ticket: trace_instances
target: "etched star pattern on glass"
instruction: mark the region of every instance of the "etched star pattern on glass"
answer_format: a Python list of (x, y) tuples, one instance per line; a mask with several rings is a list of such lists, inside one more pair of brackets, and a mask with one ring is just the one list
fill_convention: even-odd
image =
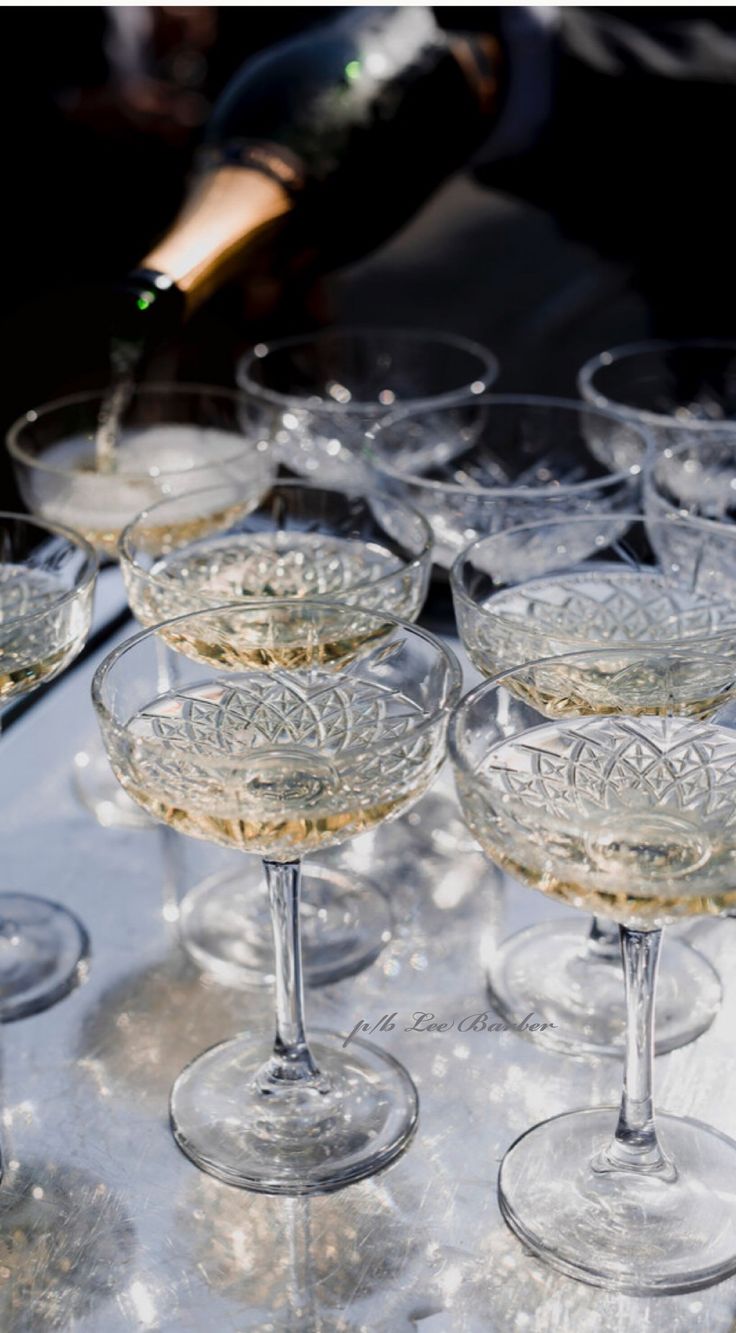
[[(513, 742), (508, 756), (500, 745), (480, 770), (486, 782), (477, 799), (484, 811), (489, 791), (495, 792), (493, 838), (498, 848), (496, 859), (522, 866), (525, 881), (535, 877), (549, 885), (554, 881), (556, 894), (576, 906), (587, 906), (633, 924), (650, 921), (656, 906), (668, 917), (693, 914), (689, 876), (697, 872), (697, 910), (718, 912), (736, 902), (736, 887), (724, 889), (724, 877), (736, 858), (736, 734), (717, 734), (695, 719), (665, 716), (631, 717), (606, 717), (575, 720), (536, 729), (527, 743)], [(619, 904), (620, 880), (629, 873), (639, 874), (643, 885), (641, 901), (636, 881)], [(466, 809), (475, 809), (472, 790), (466, 793)], [(656, 895), (661, 881), (661, 903)]]
[[(410, 507), (379, 493), (357, 494), (295, 481), (277, 481), (262, 494), (259, 503), (221, 521), (201, 541), (177, 540), (176, 533), (181, 522), (220, 507), (217, 491), (210, 489), (162, 503), (138, 516), (121, 537), (121, 564), (132, 608), (143, 625), (157, 624), (188, 612), (266, 598), (340, 597), (341, 603), (382, 610), (413, 621), (424, 603), (431, 565), (431, 533), (425, 520)], [(217, 643), (211, 654), (201, 636), (194, 642), (175, 629), (179, 649), (226, 666), (245, 664), (236, 626), (223, 611), (221, 625), (212, 617)], [(266, 631), (274, 640), (273, 666), (297, 664), (298, 645), (279, 651), (271, 617)], [(246, 637), (248, 654), (253, 648), (253, 624), (249, 624)]]
[[(185, 691), (170, 691), (139, 713), (128, 729), (133, 748), (121, 771), (129, 790), (155, 814), (176, 808), (175, 826), (219, 842), (274, 855), (298, 849), (305, 852), (334, 841), (334, 832), (354, 836), (382, 818), (423, 780), (425, 767), (434, 761), (433, 742), (421, 729), (422, 713), (376, 684), (353, 677), (336, 682), (328, 672), (312, 671), (306, 683), (283, 672), (252, 677), (235, 685), (210, 683)], [(293, 826), (283, 815), (293, 806), (296, 814)], [(367, 661), (373, 667), (380, 650)], [(166, 794), (160, 806), (157, 793)]]

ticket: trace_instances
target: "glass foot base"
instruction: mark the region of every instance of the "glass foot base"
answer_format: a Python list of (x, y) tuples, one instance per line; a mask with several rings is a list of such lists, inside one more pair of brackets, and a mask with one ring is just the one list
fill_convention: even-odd
[(512, 1144), (501, 1165), (498, 1188), (501, 1211), (509, 1227), (529, 1249), (556, 1269), (591, 1284), (638, 1296), (682, 1293), (710, 1285), (736, 1272), (736, 1143), (696, 1120), (658, 1115), (657, 1126), (661, 1147), (677, 1168), (675, 1180), (623, 1171), (593, 1172), (590, 1163), (609, 1144), (617, 1121), (618, 1108), (600, 1108), (563, 1114), (534, 1127)]
[(72, 913), (58, 905), (39, 897), (10, 893), (0, 893), (0, 1021), (7, 1022), (44, 1010), (60, 1000), (83, 979), (89, 948), (89, 938), (85, 929)]
[[(488, 966), (488, 987), (492, 1005), (503, 1019), (516, 1027), (533, 1012), (535, 1023), (555, 1024), (537, 1033), (522, 1029), (525, 1037), (565, 1053), (623, 1056), (626, 1022), (623, 971), (620, 959), (605, 960), (586, 954), (589, 919), (541, 923), (511, 936), (494, 952)], [(658, 977), (655, 1017), (655, 1054), (661, 1054), (689, 1043), (706, 1031), (720, 1008), (722, 995), (719, 977), (707, 960), (689, 945), (668, 935), (663, 945)]]
[(156, 822), (128, 796), (115, 777), (103, 750), (93, 746), (76, 754), (72, 774), (72, 785), (77, 801), (104, 827), (134, 829), (151, 829), (157, 826)]
[(255, 1080), (270, 1056), (269, 1042), (262, 1037), (240, 1036), (211, 1048), (185, 1068), (172, 1089), (170, 1108), (172, 1129), (178, 1146), (200, 1169), (232, 1185), (264, 1193), (300, 1195), (333, 1191), (384, 1169), (405, 1150), (416, 1128), (418, 1109), (417, 1092), (407, 1071), (395, 1059), (362, 1040), (353, 1039), (346, 1048), (340, 1035), (318, 1030), (310, 1046), (321, 1073), (328, 1081), (328, 1092), (297, 1085), (264, 1095)]
[[(262, 861), (252, 856), (236, 869), (216, 874), (188, 892), (180, 905), (179, 926), (182, 943), (197, 964), (227, 985), (246, 986), (273, 984), (273, 938)], [(306, 862), (302, 869), (303, 895), (301, 905), (302, 952), (305, 983), (311, 986), (327, 984), (357, 973), (372, 963), (392, 937), (393, 922), (388, 900), (375, 884), (327, 867)]]

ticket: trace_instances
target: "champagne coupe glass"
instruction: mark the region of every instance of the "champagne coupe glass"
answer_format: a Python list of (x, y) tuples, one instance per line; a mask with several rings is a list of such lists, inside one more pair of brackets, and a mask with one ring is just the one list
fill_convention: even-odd
[(427, 515), (434, 532), (434, 561), (446, 570), (472, 540), (522, 522), (538, 519), (554, 510), (560, 516), (632, 509), (638, 506), (640, 458), (645, 452), (645, 439), (634, 426), (614, 422), (623, 439), (635, 441), (635, 460), (612, 473), (587, 447), (591, 418), (601, 414), (579, 403), (539, 396), (481, 396), (449, 410), (401, 410), (387, 416), (370, 431), (364, 454), (377, 482)]
[[(2, 706), (58, 675), (80, 652), (89, 631), (97, 563), (90, 545), (68, 529), (5, 512), (0, 513), (0, 702)], [(79, 982), (89, 943), (85, 929), (73, 914), (52, 901), (20, 893), (4, 891), (0, 893), (0, 1021), (8, 1021), (40, 1011), (60, 999)]]
[(588, 360), (578, 374), (578, 388), (584, 401), (611, 414), (608, 419), (591, 419), (589, 437), (591, 450), (609, 466), (620, 466), (643, 461), (643, 454), (635, 452), (636, 436), (629, 443), (619, 424), (637, 427), (646, 435), (655, 453), (666, 447), (690, 442), (695, 448), (707, 443), (712, 432), (730, 421), (736, 423), (736, 342), (714, 339), (672, 341), (654, 340), (614, 347)]
[[(276, 960), (276, 1036), (272, 1049), (262, 1034), (247, 1032), (208, 1050), (182, 1072), (172, 1090), (171, 1117), (176, 1142), (199, 1167), (232, 1184), (269, 1193), (310, 1193), (337, 1188), (382, 1169), (406, 1147), (417, 1122), (417, 1094), (405, 1069), (375, 1047), (321, 1031), (308, 1043), (304, 1023), (299, 915), (300, 861), (304, 853), (344, 841), (404, 811), (424, 793), (444, 760), (447, 714), (460, 695), (461, 672), (454, 655), (428, 633), (390, 616), (328, 601), (271, 599), (183, 616), (142, 632), (110, 654), (94, 676), (93, 699), (112, 766), (129, 793), (156, 817), (190, 835), (262, 855), (271, 906)], [(197, 656), (175, 657), (176, 686), (162, 692), (155, 644), (158, 637)]]
[(354, 484), (363, 477), (362, 451), (366, 431), (399, 403), (429, 412), (457, 404), (489, 389), (499, 375), (496, 357), (485, 348), (462, 337), (433, 331), (371, 328), (338, 328), (257, 345), (239, 364), (236, 377), (240, 386), (266, 412), (283, 461), (296, 473), (307, 476), (318, 474)]
[[(654, 1113), (652, 1097), (654, 990), (662, 926), (685, 916), (722, 914), (736, 903), (733, 869), (736, 852), (736, 663), (700, 646), (679, 650), (599, 649), (518, 667), (471, 692), (453, 713), (450, 747), (463, 812), (470, 828), (489, 856), (531, 886), (561, 901), (610, 918), (620, 925), (628, 1016), (621, 1108), (599, 1107), (560, 1114), (524, 1133), (508, 1150), (501, 1165), (498, 1188), (503, 1218), (528, 1249), (570, 1276), (637, 1296), (683, 1292), (709, 1285), (736, 1271), (736, 1144), (698, 1120)], [(568, 710), (570, 681), (591, 707)], [(539, 706), (540, 686), (554, 688), (559, 707)]]
[[(137, 517), (120, 537), (120, 562), (133, 612), (145, 627), (184, 613), (267, 597), (332, 597), (414, 621), (424, 603), (431, 564), (431, 532), (425, 518), (387, 494), (348, 493), (297, 481), (277, 481), (254, 505), (244, 501), (240, 512), (229, 503), (228, 487), (210, 488), (161, 502)], [(313, 866), (307, 880), (302, 925), (305, 981), (309, 984), (325, 984), (355, 972), (373, 961), (391, 936), (393, 923), (389, 901), (377, 887)], [(205, 881), (186, 894), (180, 909), (180, 931), (186, 947), (215, 974), (236, 972), (241, 983), (259, 984), (273, 979), (273, 945), (266, 904), (259, 879), (247, 879), (242, 870)], [(179, 541), (180, 532), (197, 527), (199, 516), (218, 513), (223, 517), (197, 540)]]
[[(645, 523), (640, 514), (603, 515), (525, 524), (471, 544), (452, 566), (451, 583), (459, 633), (475, 667), (488, 677), (514, 666), (581, 648), (618, 647), (634, 656), (653, 647), (674, 648), (681, 644), (720, 645), (721, 654), (736, 650), (736, 530), (722, 530), (706, 544), (697, 525), (685, 518)], [(623, 1054), (626, 1018), (617, 931), (602, 917), (588, 926), (574, 919), (539, 924), (515, 934), (496, 950), (489, 968), (489, 986), (494, 1004), (505, 1018), (534, 1008), (553, 1026), (529, 1037), (572, 1053)], [(679, 1047), (707, 1030), (721, 1003), (720, 983), (710, 964), (684, 941), (670, 940), (660, 975), (656, 1038), (657, 1054)], [(591, 686), (586, 680), (584, 697), (577, 696), (572, 678), (566, 684), (568, 712), (591, 711)], [(562, 706), (556, 677), (551, 695), (541, 688), (531, 702), (542, 712), (549, 703), (556, 715)], [(615, 679), (610, 688), (601, 674), (597, 686), (601, 707), (615, 712)], [(730, 565), (734, 574), (729, 586), (724, 584), (720, 571)]]
[[(116, 419), (110, 418), (111, 395), (101, 392), (83, 392), (26, 412), (10, 429), (6, 440), (21, 494), (30, 511), (46, 521), (67, 524), (86, 537), (104, 562), (117, 560), (117, 542), (123, 527), (143, 509), (161, 499), (217, 483), (232, 487), (232, 497), (241, 505), (248, 491), (266, 487), (275, 469), (268, 441), (258, 432), (258, 416), (241, 393), (215, 387), (186, 384), (151, 384), (130, 389), (118, 403)], [(74, 785), (78, 797), (103, 825), (140, 828), (151, 825), (114, 780), (101, 748), (83, 749), (75, 756)], [(212, 515), (201, 515), (200, 527), (181, 534), (183, 540), (205, 530)]]

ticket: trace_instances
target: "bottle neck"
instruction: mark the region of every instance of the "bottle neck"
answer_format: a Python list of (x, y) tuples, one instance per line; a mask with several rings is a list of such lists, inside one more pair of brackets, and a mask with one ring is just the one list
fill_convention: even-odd
[(156, 345), (166, 340), (180, 324), (184, 316), (185, 297), (170, 276), (154, 267), (146, 265), (130, 272), (113, 290), (110, 317), (110, 355), (113, 380), (119, 381), (134, 373), (147, 347)]
[[(167, 336), (166, 319), (186, 317), (240, 271), (256, 272), (276, 257), (281, 281), (305, 267), (336, 268), (368, 252), (402, 226), (434, 189), (475, 151), (499, 105), (499, 49), (492, 36), (441, 33), (428, 11), (418, 10), (366, 10), (280, 48), (245, 66), (218, 103), (191, 193), (170, 229), (142, 260), (144, 287), (135, 296), (134, 310), (153, 317), (136, 321), (146, 341)], [(287, 225), (298, 204), (298, 231)]]
[[(218, 162), (207, 159), (178, 217), (166, 235), (145, 257), (142, 267), (166, 275), (180, 295), (187, 315), (236, 273), (248, 255), (262, 247), (293, 209), (299, 181), (296, 169), (263, 146), (260, 159), (255, 145), (246, 152), (233, 144)], [(283, 179), (279, 179), (279, 169), (283, 164)]]

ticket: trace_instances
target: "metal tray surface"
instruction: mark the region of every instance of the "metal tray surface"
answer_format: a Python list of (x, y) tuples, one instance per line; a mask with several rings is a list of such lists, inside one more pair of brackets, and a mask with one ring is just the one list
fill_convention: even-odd
[[(89, 975), (77, 991), (46, 1012), (2, 1029), (1, 1124), (5, 1177), (0, 1188), (0, 1328), (3, 1333), (142, 1333), (250, 1333), (358, 1333), (642, 1333), (648, 1331), (725, 1333), (735, 1328), (736, 1279), (692, 1295), (644, 1300), (598, 1290), (558, 1275), (527, 1254), (500, 1219), (496, 1197), (498, 1163), (511, 1140), (536, 1121), (569, 1108), (617, 1102), (621, 1066), (611, 1059), (574, 1059), (541, 1049), (513, 1032), (457, 1032), (458, 1020), (486, 1009), (482, 952), (492, 938), (565, 911), (503, 878), (471, 847), (459, 821), (449, 773), (410, 815), (329, 855), (358, 873), (363, 866), (393, 896), (395, 937), (368, 971), (308, 994), (309, 1019), (342, 1032), (395, 1014), (393, 1030), (377, 1030), (372, 1038), (407, 1064), (422, 1100), (418, 1134), (404, 1157), (383, 1175), (333, 1194), (305, 1200), (260, 1196), (233, 1189), (199, 1172), (178, 1150), (169, 1131), (167, 1105), (170, 1083), (189, 1058), (240, 1029), (271, 1031), (270, 992), (228, 989), (199, 972), (178, 946), (175, 903), (184, 888), (238, 857), (158, 829), (134, 832), (102, 829), (77, 804), (69, 787), (72, 756), (95, 732), (88, 687), (101, 651), (75, 668), (10, 728), (0, 742), (3, 886), (52, 896), (78, 912), (93, 937)], [(726, 985), (723, 1009), (710, 1031), (695, 1044), (657, 1060), (657, 1103), (673, 1112), (695, 1116), (736, 1137), (736, 984), (731, 977), (736, 921), (696, 922), (684, 931), (718, 967)], [(456, 1025), (445, 1032), (407, 1031), (419, 1011)]]

